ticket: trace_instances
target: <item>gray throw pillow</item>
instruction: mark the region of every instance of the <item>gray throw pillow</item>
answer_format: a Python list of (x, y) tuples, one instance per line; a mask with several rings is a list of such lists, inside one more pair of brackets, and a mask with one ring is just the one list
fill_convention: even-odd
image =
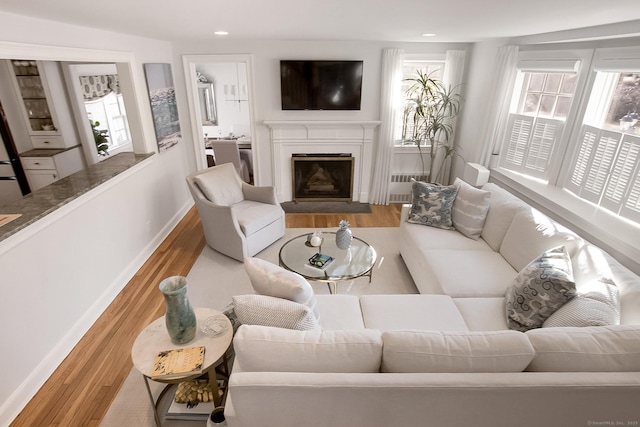
[(522, 269), (514, 280), (513, 284), (506, 290), (506, 308), (508, 328), (524, 332), (531, 329), (542, 327), (544, 322), (556, 311), (576, 295), (576, 287), (573, 277), (570, 257), (563, 245), (545, 252)]
[(445, 186), (416, 181), (412, 182), (412, 203), (407, 222), (431, 226), (436, 228), (449, 229), (453, 228), (452, 223), (452, 208), (458, 189), (456, 186)]

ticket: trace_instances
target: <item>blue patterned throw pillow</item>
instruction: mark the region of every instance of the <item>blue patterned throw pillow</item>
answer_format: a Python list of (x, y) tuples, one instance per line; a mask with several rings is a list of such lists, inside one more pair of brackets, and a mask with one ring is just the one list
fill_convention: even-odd
[(505, 293), (507, 321), (509, 329), (525, 332), (530, 329), (540, 328), (548, 318), (576, 295), (576, 287), (573, 276), (571, 260), (564, 246), (561, 246), (547, 251), (531, 262), (519, 272), (512, 285)]
[(456, 186), (445, 186), (416, 181), (412, 182), (412, 203), (407, 222), (431, 226), (444, 229), (449, 229), (453, 228), (451, 211), (458, 189)]

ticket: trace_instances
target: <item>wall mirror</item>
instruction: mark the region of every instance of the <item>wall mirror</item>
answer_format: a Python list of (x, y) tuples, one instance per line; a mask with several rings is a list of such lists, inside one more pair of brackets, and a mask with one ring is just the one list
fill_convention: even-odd
[(207, 83), (199, 82), (197, 87), (198, 91), (200, 109), (203, 126), (217, 126), (218, 124), (214, 86), (212, 83)]

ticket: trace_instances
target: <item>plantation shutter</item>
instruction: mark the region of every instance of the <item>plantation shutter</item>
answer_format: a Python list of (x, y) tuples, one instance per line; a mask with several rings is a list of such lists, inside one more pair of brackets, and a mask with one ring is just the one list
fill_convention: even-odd
[(534, 177), (544, 178), (557, 140), (561, 134), (563, 122), (559, 120), (535, 117), (516, 114), (511, 114), (507, 126), (505, 154), (502, 160), (501, 167), (519, 172), (524, 172)]
[(505, 153), (501, 166), (516, 171), (520, 171), (523, 165), (529, 139), (533, 129), (534, 117), (515, 114), (510, 114), (507, 128)]
[(561, 132), (563, 122), (559, 120), (540, 118), (536, 118), (533, 130), (528, 147), (524, 168), (529, 175), (541, 178), (544, 178), (547, 170), (556, 141)]
[(625, 134), (620, 144), (620, 149), (616, 158), (611, 172), (611, 176), (605, 190), (602, 203), (602, 206), (630, 219), (637, 220), (640, 218), (640, 137)]

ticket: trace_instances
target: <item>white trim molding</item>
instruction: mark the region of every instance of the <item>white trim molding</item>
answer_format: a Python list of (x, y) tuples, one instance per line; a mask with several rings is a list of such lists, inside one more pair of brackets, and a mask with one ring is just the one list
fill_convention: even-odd
[(273, 180), (279, 202), (292, 200), (292, 185), (291, 162), (292, 154), (302, 153), (311, 154), (350, 153), (354, 159), (353, 201), (365, 203), (369, 202), (369, 191), (373, 166), (373, 143), (375, 135), (375, 130), (381, 122), (377, 121), (263, 121), (265, 125), (269, 127), (272, 147), (272, 169), (274, 173)]

